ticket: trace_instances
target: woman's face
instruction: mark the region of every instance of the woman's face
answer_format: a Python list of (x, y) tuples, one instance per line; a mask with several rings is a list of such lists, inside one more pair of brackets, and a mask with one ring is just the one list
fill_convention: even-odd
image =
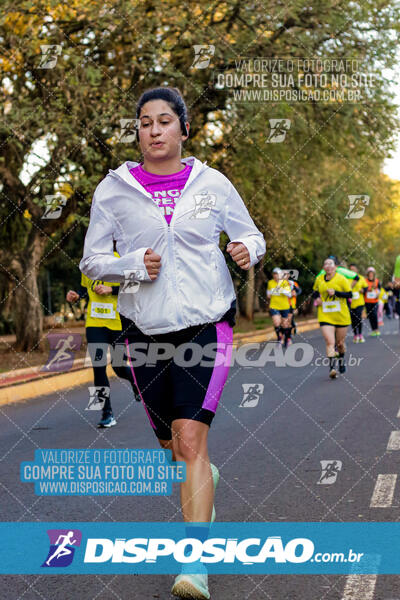
[(336, 268), (335, 262), (331, 259), (326, 259), (324, 262), (324, 263), (323, 267), (327, 274), (329, 274), (329, 275), (335, 272)]
[(367, 276), (367, 278), (371, 281), (373, 281), (375, 278), (375, 272), (373, 271), (368, 271)]
[[(182, 134), (180, 122), (178, 117), (167, 102), (160, 100), (150, 100), (142, 106), (139, 117), (139, 141), (141, 150), (143, 155), (147, 160), (154, 161), (161, 161), (173, 158), (181, 155), (181, 148), (182, 142), (188, 138)], [(187, 122), (187, 128), (189, 131), (189, 125)]]

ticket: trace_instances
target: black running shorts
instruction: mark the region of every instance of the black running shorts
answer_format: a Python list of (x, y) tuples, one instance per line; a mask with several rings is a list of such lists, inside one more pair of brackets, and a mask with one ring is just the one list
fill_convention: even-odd
[(177, 419), (187, 419), (199, 421), (210, 425), (215, 414), (228, 374), (231, 359), (233, 330), (227, 321), (194, 326), (183, 330), (164, 334), (146, 335), (137, 328), (134, 323), (121, 315), (122, 331), (118, 343), (124, 342), (129, 364), (143, 404), (154, 432), (159, 439), (171, 440), (171, 423)]

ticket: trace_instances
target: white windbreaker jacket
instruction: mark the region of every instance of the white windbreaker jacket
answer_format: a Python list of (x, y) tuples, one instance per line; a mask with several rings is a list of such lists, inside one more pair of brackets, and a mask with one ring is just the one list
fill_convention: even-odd
[[(92, 204), (90, 222), (85, 239), (84, 252), (79, 269), (92, 280), (123, 283), (129, 279), (141, 282), (133, 288), (121, 286), (118, 299), (118, 312), (132, 320), (144, 334), (160, 334), (179, 330), (195, 325), (218, 321), (230, 307), (235, 297), (234, 288), (224, 256), (219, 247), (220, 232), (225, 231), (232, 242), (243, 242), (249, 251), (252, 266), (258, 262), (265, 252), (265, 241), (253, 222), (238, 192), (224, 175), (191, 156), (181, 161), (192, 165), (192, 170), (176, 206), (169, 227), (162, 212), (143, 187), (128, 170), (139, 163), (126, 162), (106, 176), (96, 188)], [(144, 253), (151, 247), (161, 258), (161, 268), (157, 279), (151, 282), (144, 264)], [(113, 255), (113, 240), (115, 240), (119, 259)]]

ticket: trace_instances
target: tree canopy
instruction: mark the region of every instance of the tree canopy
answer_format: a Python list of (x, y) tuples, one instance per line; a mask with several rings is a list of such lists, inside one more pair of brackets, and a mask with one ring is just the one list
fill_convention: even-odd
[[(136, 143), (124, 139), (121, 121), (135, 118), (135, 102), (147, 87), (173, 85), (181, 90), (190, 110), (191, 134), (184, 150), (225, 173), (234, 182), (268, 243), (264, 266), (268, 271), (278, 264), (296, 266), (307, 283), (319, 271), (322, 259), (332, 252), (363, 267), (374, 263), (382, 278), (388, 279), (400, 243), (396, 212), (399, 204), (399, 187), (381, 174), (382, 162), (393, 146), (393, 135), (398, 123), (390, 82), (382, 74), (395, 66), (400, 12), (398, 4), (383, 0), (366, 0), (362, 3), (331, 0), (308, 2), (297, 0), (242, 3), (238, 0), (188, 3), (172, 0), (62, 2), (21, 0), (18, 4), (5, 0), (0, 21), (0, 83), (3, 98), (0, 129), (1, 222), (0, 283), (3, 306), (12, 309), (19, 348), (28, 350), (42, 343), (42, 316), (48, 311), (37, 286), (39, 273), (48, 268), (62, 287), (69, 271), (79, 281), (78, 264), (93, 191), (106, 172), (127, 160), (140, 158)], [(296, 59), (351, 59), (360, 61), (375, 76), (372, 88), (363, 89), (360, 102), (236, 101), (232, 94), (216, 85), (216, 76), (231, 67), (240, 57)], [(270, 143), (270, 119), (290, 121), (283, 143)], [(369, 197), (363, 218), (348, 218), (349, 196)], [(214, 47), (208, 67), (195, 68), (195, 45)], [(44, 218), (48, 204), (64, 198), (59, 218)]]

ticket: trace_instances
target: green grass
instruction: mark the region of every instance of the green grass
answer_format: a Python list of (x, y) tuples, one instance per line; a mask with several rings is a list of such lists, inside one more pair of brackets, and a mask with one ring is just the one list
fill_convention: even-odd
[(256, 316), (254, 320), (255, 329), (263, 329), (272, 325), (272, 318), (269, 316)]
[(272, 325), (272, 320), (270, 316), (264, 313), (256, 313), (253, 322), (251, 322), (246, 319), (242, 317), (238, 317), (237, 323), (234, 329), (234, 333), (245, 333), (263, 329)]

